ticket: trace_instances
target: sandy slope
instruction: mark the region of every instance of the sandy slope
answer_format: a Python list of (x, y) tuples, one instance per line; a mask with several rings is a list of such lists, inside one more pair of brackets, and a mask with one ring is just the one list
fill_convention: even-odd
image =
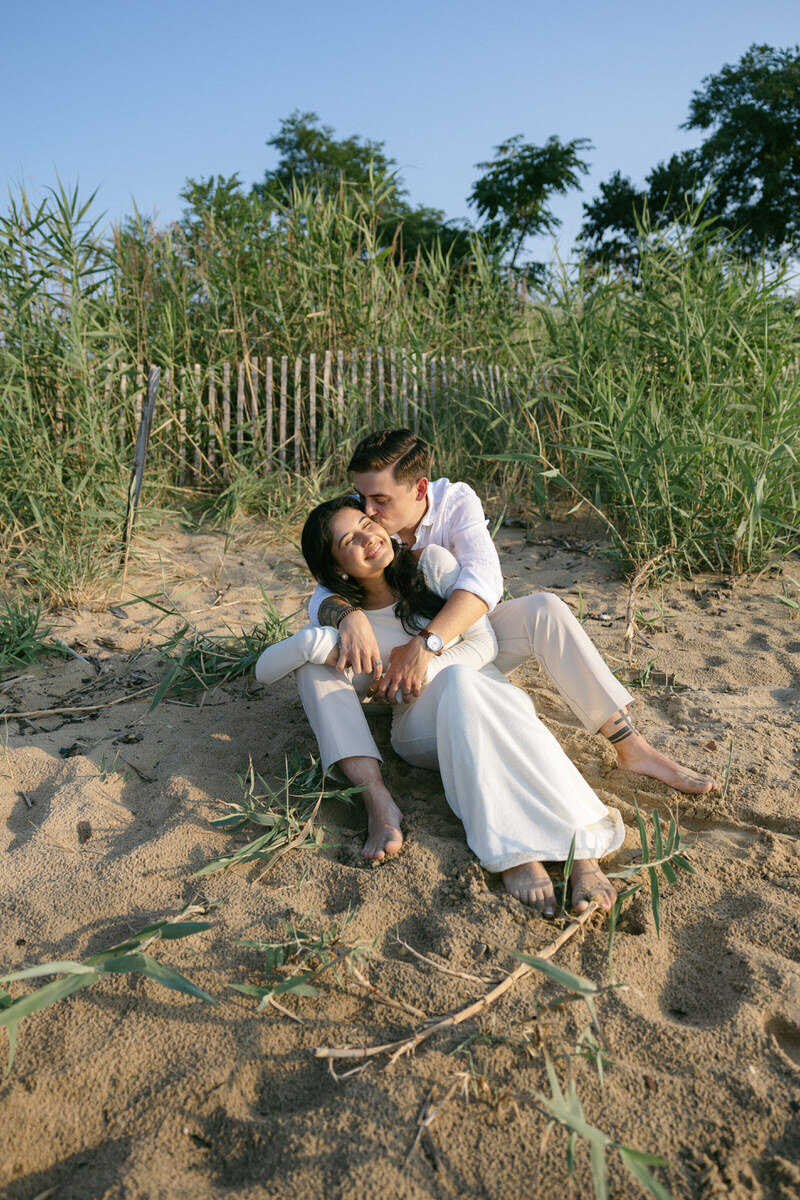
[[(13, 1073), (0, 1088), (0, 1188), (8, 1200), (180, 1197), (486, 1197), (569, 1194), (562, 1133), (543, 1139), (545, 1121), (524, 1099), (548, 1088), (537, 1038), (544, 1031), (564, 1079), (559, 1047), (572, 1049), (588, 1015), (577, 1004), (537, 1018), (538, 1005), (558, 992), (542, 979), (528, 979), (484, 1015), (388, 1067), (381, 1061), (340, 1080), (309, 1052), (314, 1046), (363, 1045), (399, 1038), (419, 1023), (352, 987), (323, 983), (319, 997), (285, 1001), (300, 1022), (266, 1010), (226, 985), (263, 979), (259, 956), (237, 941), (277, 936), (290, 916), (320, 930), (355, 910), (346, 938), (377, 945), (362, 970), (384, 991), (430, 1014), (446, 1013), (479, 996), (512, 965), (508, 948), (536, 952), (553, 937), (553, 927), (527, 913), (478, 869), (442, 796), (438, 776), (405, 766), (389, 750), (387, 722), (376, 722), (391, 785), (407, 816), (410, 841), (397, 861), (376, 869), (361, 864), (361, 815), (336, 801), (323, 810), (328, 845), (287, 855), (260, 885), (242, 868), (192, 881), (191, 873), (236, 842), (207, 824), (223, 802), (241, 796), (236, 776), (251, 757), (266, 779), (281, 776), (284, 755), (314, 747), (291, 680), (270, 691), (244, 683), (207, 697), (202, 707), (165, 704), (152, 713), (132, 694), (154, 677), (139, 663), (120, 681), (134, 651), (155, 641), (154, 612), (140, 603), (122, 614), (62, 613), (60, 633), (100, 668), (54, 660), (3, 686), (6, 710), (40, 710), (85, 686), (84, 700), (131, 698), (81, 720), (52, 717), (8, 721), (0, 768), (3, 856), (0, 868), (0, 962), (4, 971), (51, 959), (82, 959), (197, 898), (226, 899), (212, 914), (213, 929), (154, 951), (222, 1000), (215, 1009), (132, 975), (101, 983), (23, 1023)], [(602, 1088), (589, 1062), (571, 1059), (586, 1116), (617, 1140), (664, 1155), (671, 1165), (660, 1175), (675, 1197), (794, 1198), (800, 1191), (800, 724), (800, 622), (773, 599), (781, 584), (775, 573), (752, 583), (705, 578), (671, 590), (637, 657), (638, 672), (653, 660), (636, 721), (653, 743), (724, 779), (733, 745), (727, 795), (687, 801), (661, 785), (615, 771), (609, 746), (584, 732), (535, 667), (520, 669), (517, 682), (533, 691), (538, 710), (602, 798), (620, 809), (630, 832), (615, 865), (632, 862), (638, 844), (633, 807), (679, 813), (697, 872), (663, 891), (660, 940), (644, 893), (627, 907), (614, 947), (615, 976), (629, 986), (601, 999), (602, 1020), (614, 1057)], [(308, 586), (292, 546), (204, 535), (172, 535), (148, 550), (139, 591), (166, 586), (193, 621), (205, 630), (257, 620), (259, 581), (288, 614), (299, 609)], [(571, 545), (525, 544), (522, 532), (504, 528), (499, 537), (510, 592), (555, 589), (577, 611), (613, 666), (621, 665), (626, 590), (584, 531), (555, 525), (536, 529), (540, 541), (568, 535)], [(565, 968), (607, 983), (607, 930), (599, 917), (557, 957)], [(455, 1085), (425, 1141), (408, 1158), (427, 1097), (435, 1104)], [(620, 1198), (640, 1194), (611, 1153), (611, 1193)], [(591, 1195), (587, 1153), (579, 1147), (575, 1181), (580, 1195)], [(80, 845), (77, 822), (89, 821), (93, 837)], [(433, 962), (419, 961), (397, 941), (398, 936)]]

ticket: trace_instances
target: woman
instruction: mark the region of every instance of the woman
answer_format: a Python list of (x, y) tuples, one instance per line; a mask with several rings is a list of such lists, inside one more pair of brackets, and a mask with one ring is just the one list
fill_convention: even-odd
[[(458, 640), (438, 650), (428, 670), (425, 689), (417, 700), (395, 694), (391, 739), (394, 750), (411, 765), (440, 770), (448, 803), (464, 824), (468, 843), (486, 870), (502, 874), (508, 892), (547, 915), (555, 913), (554, 889), (543, 862), (565, 860), (574, 837), (575, 859), (571, 875), (573, 908), (582, 912), (593, 898), (609, 910), (617, 893), (598, 867), (597, 859), (622, 844), (625, 832), (617, 812), (607, 810), (536, 716), (532, 700), (492, 665), (497, 645), (488, 620), (483, 617)], [(460, 570), (454, 557), (440, 547), (431, 545), (416, 556), (398, 546), (380, 526), (369, 519), (352, 496), (320, 504), (308, 517), (302, 536), (302, 550), (310, 571), (320, 582), (362, 607), (370, 618), (383, 659), (413, 633), (423, 633), (452, 590)], [(293, 637), (264, 651), (256, 666), (256, 679), (269, 683), (309, 661), (328, 673), (339, 657), (336, 630), (309, 626)], [(364, 793), (371, 828), (364, 855), (375, 858), (376, 825), (385, 827), (381, 844), (389, 854), (402, 846), (399, 811), (390, 796), (371, 795), (369, 786)], [(353, 680), (360, 695), (366, 695), (373, 676), (363, 675)], [(323, 767), (329, 769), (325, 746), (321, 744)]]

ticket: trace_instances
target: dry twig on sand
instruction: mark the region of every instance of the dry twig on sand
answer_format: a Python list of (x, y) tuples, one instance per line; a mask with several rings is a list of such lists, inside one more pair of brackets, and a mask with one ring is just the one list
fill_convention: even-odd
[[(533, 965), (522, 961), (510, 974), (481, 998), (453, 1014), (435, 1022), (404, 1039), (376, 1046), (354, 1048), (350, 1047), (318, 1047), (313, 1050), (315, 1057), (329, 1059), (363, 1059), (388, 1053), (391, 1064), (406, 1054), (414, 1051), (421, 1043), (442, 1030), (455, 1027), (482, 1012), (535, 969)], [(592, 901), (587, 909), (577, 917), (546, 947), (536, 956), (540, 959), (551, 959), (563, 945), (575, 935), (599, 907), (596, 901)]]
[(635, 607), (638, 591), (659, 562), (667, 555), (672, 552), (673, 547), (666, 547), (643, 565), (633, 578), (630, 585), (626, 613), (626, 626), (624, 634), (624, 643), (629, 667), (632, 663), (634, 639), (638, 636), (642, 641), (652, 649), (656, 649), (650, 642), (645, 639), (636, 626)]

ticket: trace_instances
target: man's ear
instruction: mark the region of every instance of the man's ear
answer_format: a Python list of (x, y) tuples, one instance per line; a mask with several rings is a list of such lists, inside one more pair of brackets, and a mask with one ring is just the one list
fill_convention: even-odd
[(427, 494), (429, 482), (427, 478), (422, 477), (416, 481), (415, 488), (415, 500), (418, 502), (424, 500)]

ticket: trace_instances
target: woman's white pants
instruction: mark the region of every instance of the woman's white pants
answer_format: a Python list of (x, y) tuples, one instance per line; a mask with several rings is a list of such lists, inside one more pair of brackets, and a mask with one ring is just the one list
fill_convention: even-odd
[(440, 771), (448, 804), (463, 823), (468, 844), (487, 871), (500, 872), (528, 861), (564, 861), (574, 837), (576, 858), (599, 858), (620, 846), (625, 835), (619, 814), (605, 807), (536, 715), (530, 696), (510, 683), (491, 665), (480, 671), (454, 664), (439, 673), (413, 704), (401, 706), (393, 718), (391, 739), (394, 750), (410, 764)]
[[(587, 730), (595, 733), (613, 714), (633, 701), (632, 695), (617, 680), (567, 605), (552, 593), (537, 593), (500, 603), (489, 616), (499, 645), (495, 665), (505, 676), (532, 655)], [(354, 755), (382, 759), (371, 733), (359, 698), (365, 696), (372, 676), (358, 676), (352, 681), (333, 668), (308, 664), (297, 669), (296, 676), (302, 702), (319, 745), (323, 767), (327, 770), (335, 762)]]

